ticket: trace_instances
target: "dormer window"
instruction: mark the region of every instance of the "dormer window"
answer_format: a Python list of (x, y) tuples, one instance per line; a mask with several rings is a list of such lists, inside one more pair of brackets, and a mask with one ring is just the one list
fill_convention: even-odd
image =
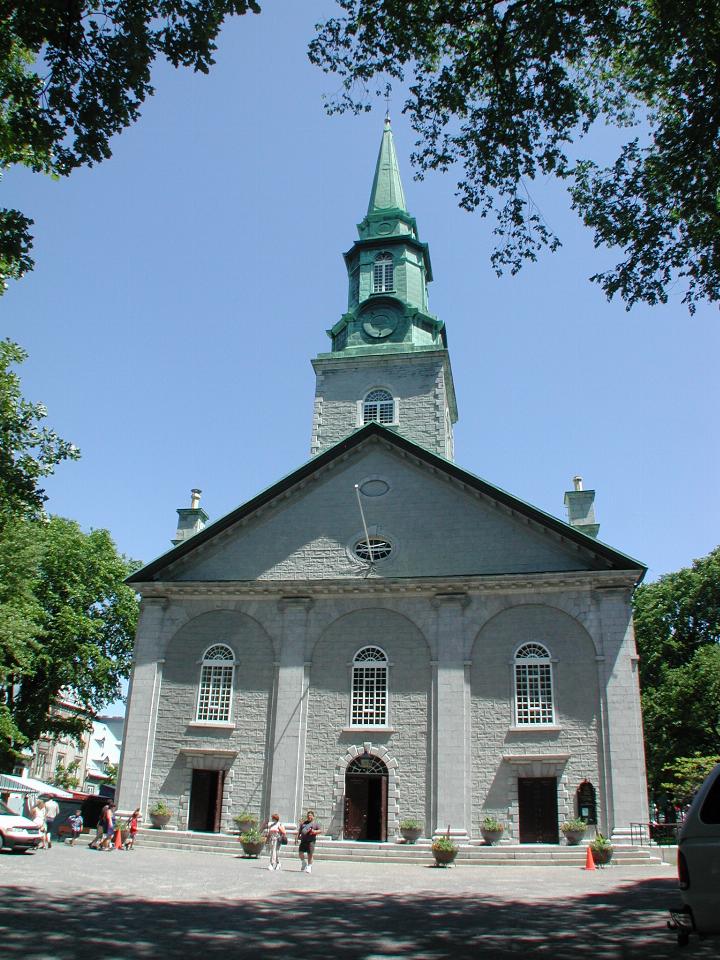
[(389, 292), (394, 289), (394, 264), (392, 254), (386, 252), (378, 254), (375, 258), (373, 268), (373, 289), (374, 293)]
[(374, 421), (383, 424), (390, 424), (394, 422), (395, 405), (393, 397), (387, 390), (377, 389), (371, 391), (367, 394), (363, 403), (363, 425)]

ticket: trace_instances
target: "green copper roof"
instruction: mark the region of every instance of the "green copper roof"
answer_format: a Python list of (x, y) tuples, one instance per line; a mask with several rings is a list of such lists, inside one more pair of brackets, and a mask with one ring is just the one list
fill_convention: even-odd
[(385, 117), (384, 129), (368, 209), (368, 214), (385, 209), (395, 209), (407, 212), (405, 199), (398, 164), (389, 117)]

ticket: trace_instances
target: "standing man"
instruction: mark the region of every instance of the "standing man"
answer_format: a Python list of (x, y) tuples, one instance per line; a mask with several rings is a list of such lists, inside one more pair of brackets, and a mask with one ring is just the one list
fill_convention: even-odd
[(59, 806), (56, 800), (52, 796), (45, 801), (47, 840), (49, 849), (52, 845), (53, 831), (54, 824), (59, 812)]
[[(301, 870), (311, 874), (316, 837), (322, 830), (314, 820), (314, 810), (308, 810), (305, 818), (299, 825), (297, 831), (296, 842), (299, 842), (299, 856), (301, 860)], [(307, 854), (307, 864), (305, 859)]]

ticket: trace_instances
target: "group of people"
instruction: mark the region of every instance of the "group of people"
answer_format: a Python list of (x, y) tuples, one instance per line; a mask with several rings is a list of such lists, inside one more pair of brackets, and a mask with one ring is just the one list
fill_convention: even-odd
[[(298, 826), (295, 841), (298, 846), (298, 851), (301, 862), (301, 871), (311, 873), (316, 839), (322, 830), (315, 820), (314, 810), (308, 810), (304, 819)], [(264, 828), (264, 835), (270, 854), (269, 870), (281, 870), (280, 853), (280, 848), (288, 843), (287, 833), (280, 820), (279, 814), (273, 813)]]
[(109, 802), (102, 808), (97, 825), (95, 838), (89, 845), (92, 850), (109, 850), (120, 849), (129, 850), (134, 849), (140, 816), (140, 809), (136, 808), (130, 816), (126, 824), (118, 818), (116, 812), (117, 808), (115, 802)]
[(52, 847), (52, 843), (55, 821), (59, 812), (59, 805), (55, 799), (51, 797), (47, 800), (38, 799), (29, 807), (29, 819), (39, 828), (41, 839), (41, 849), (48, 849)]

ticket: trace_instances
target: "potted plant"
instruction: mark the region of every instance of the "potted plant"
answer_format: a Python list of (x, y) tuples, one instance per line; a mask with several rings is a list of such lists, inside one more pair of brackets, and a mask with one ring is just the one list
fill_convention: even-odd
[(243, 833), (258, 828), (258, 818), (253, 814), (247, 811), (243, 811), (233, 818), (241, 835)]
[(257, 858), (262, 851), (265, 845), (265, 839), (262, 833), (256, 827), (252, 827), (241, 833), (239, 838), (242, 845), (245, 856)]
[(504, 829), (504, 824), (491, 816), (486, 816), (483, 821), (481, 827), (481, 833), (486, 844), (493, 845), (501, 840)]
[(573, 818), (561, 824), (560, 828), (565, 838), (568, 845), (578, 845), (585, 835), (585, 831), (587, 825), (585, 820), (581, 818)]
[(173, 812), (163, 801), (158, 801), (149, 811), (149, 815), (154, 829), (163, 829), (171, 819)]
[(433, 841), (431, 848), (434, 856), (437, 867), (444, 867), (453, 863), (457, 855), (459, 848), (450, 837), (449, 828), (447, 834), (436, 836)]
[(606, 837), (598, 833), (596, 837), (590, 842), (590, 847), (594, 863), (599, 866), (607, 865), (611, 860), (614, 852), (612, 844)]
[(129, 820), (126, 818), (118, 818), (115, 822), (115, 830), (120, 832), (121, 842), (124, 847), (129, 835)]
[(402, 836), (406, 843), (413, 845), (422, 834), (423, 829), (423, 825), (420, 821), (409, 818), (400, 821), (399, 828)]

